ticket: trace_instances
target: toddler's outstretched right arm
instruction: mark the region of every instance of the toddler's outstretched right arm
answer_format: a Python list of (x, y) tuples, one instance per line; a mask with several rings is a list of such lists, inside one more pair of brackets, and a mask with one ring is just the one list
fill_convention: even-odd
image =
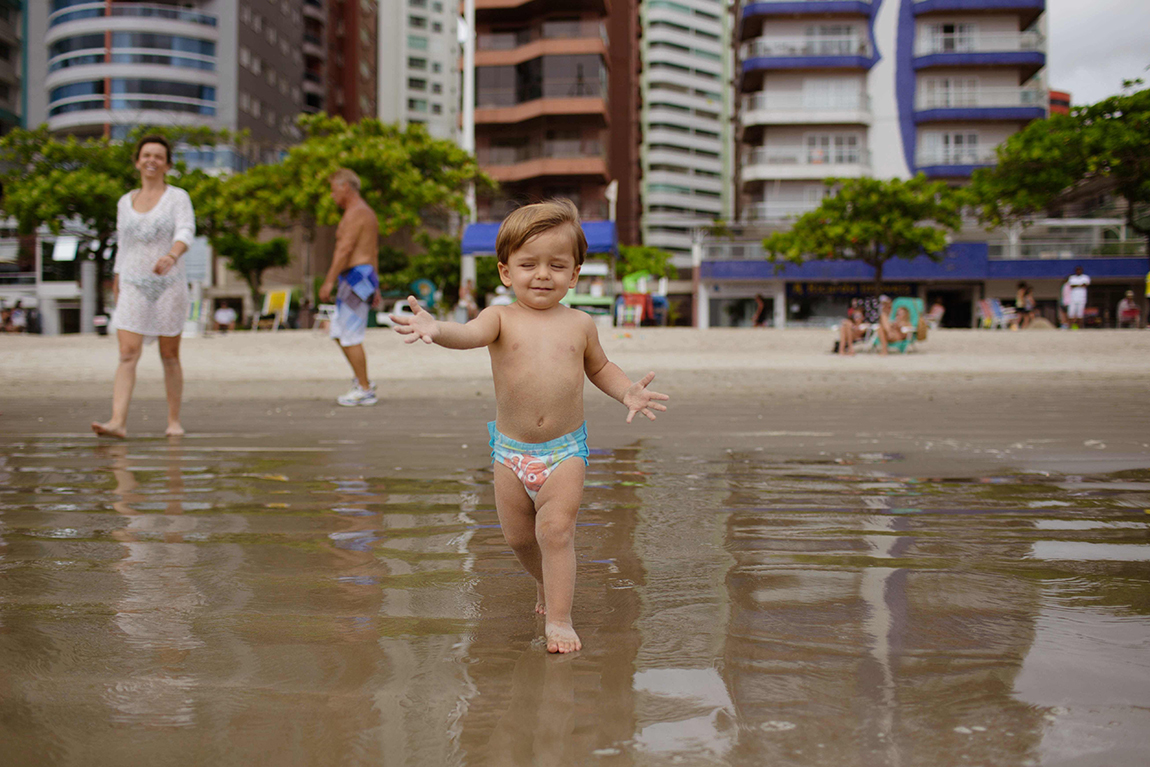
[(392, 314), (388, 316), (396, 323), (395, 330), (406, 337), (405, 342), (410, 344), (420, 339), (429, 344), (435, 343), (446, 348), (457, 349), (470, 349), (490, 345), (498, 338), (500, 325), (498, 307), (490, 307), (481, 312), (476, 318), (465, 324), (438, 321), (418, 303), (414, 296), (408, 296), (408, 302), (415, 316)]

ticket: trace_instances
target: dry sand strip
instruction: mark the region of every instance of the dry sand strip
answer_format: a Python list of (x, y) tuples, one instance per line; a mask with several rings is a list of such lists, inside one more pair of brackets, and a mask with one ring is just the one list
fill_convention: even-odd
[[(601, 339), (608, 356), (634, 378), (654, 369), (660, 390), (679, 395), (836, 393), (850, 399), (888, 394), (909, 387), (941, 395), (956, 387), (1009, 391), (1066, 387), (1080, 390), (1084, 396), (1104, 396), (1107, 389), (1150, 386), (1150, 331), (936, 331), (911, 354), (883, 357), (872, 352), (847, 358), (829, 354), (833, 338), (830, 330), (787, 330), (642, 328), (602, 332)], [(187, 401), (261, 398), (328, 399), (342, 392), (351, 375), (336, 345), (322, 334), (304, 330), (257, 333), (244, 332), (184, 340), (182, 349)], [(0, 396), (7, 398), (87, 399), (97, 392), (109, 393), (117, 361), (116, 339), (98, 336), (39, 337), (0, 335)], [(406, 345), (392, 330), (370, 330), (365, 342), (371, 375), (388, 398), (449, 398), (487, 396), (491, 393), (489, 361), (485, 350), (454, 351), (422, 344)], [(156, 344), (146, 346), (138, 370), (137, 398), (162, 398), (162, 372)]]

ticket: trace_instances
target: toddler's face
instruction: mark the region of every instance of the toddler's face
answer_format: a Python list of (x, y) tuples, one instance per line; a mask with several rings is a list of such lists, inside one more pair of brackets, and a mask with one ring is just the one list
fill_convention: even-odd
[(516, 296), (517, 301), (532, 309), (546, 309), (554, 307), (577, 282), (579, 273), (572, 247), (571, 236), (566, 230), (554, 229), (543, 233), (530, 240), (512, 254), (506, 264), (498, 264), (502, 283), (511, 288)]

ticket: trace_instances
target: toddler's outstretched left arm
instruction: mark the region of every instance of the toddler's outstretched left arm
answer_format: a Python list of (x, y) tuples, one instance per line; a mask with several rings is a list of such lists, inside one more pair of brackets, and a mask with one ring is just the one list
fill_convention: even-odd
[(652, 391), (645, 388), (655, 379), (655, 373), (651, 372), (635, 383), (615, 364), (608, 360), (598, 340), (598, 334), (592, 324), (584, 361), (585, 371), (590, 381), (598, 388), (608, 395), (624, 404), (628, 409), (626, 422), (631, 423), (636, 413), (641, 413), (651, 420), (657, 419), (654, 411), (667, 411), (666, 406), (659, 403), (669, 400), (668, 395)]

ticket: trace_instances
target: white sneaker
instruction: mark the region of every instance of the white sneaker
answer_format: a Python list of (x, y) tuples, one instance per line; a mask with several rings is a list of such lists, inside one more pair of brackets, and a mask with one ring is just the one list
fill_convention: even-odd
[(369, 389), (364, 389), (356, 382), (351, 390), (345, 394), (337, 398), (337, 403), (342, 406), (368, 406), (376, 404), (378, 401), (373, 383)]

